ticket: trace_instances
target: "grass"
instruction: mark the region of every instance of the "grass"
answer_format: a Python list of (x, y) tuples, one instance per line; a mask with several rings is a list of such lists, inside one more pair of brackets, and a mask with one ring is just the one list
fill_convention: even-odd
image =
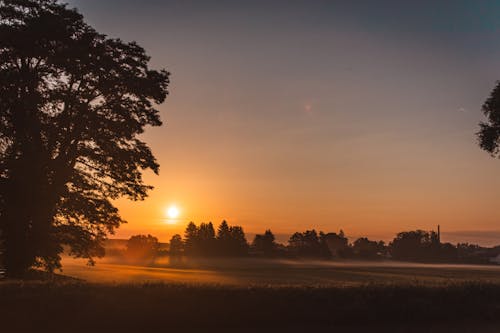
[(41, 279), (21, 282), (17, 281), (0, 281), (0, 332), (152, 332), (156, 331), (233, 332), (289, 332), (319, 330), (349, 332), (403, 331), (408, 332), (497, 332), (500, 325), (500, 268), (493, 266), (468, 266), (379, 263), (366, 263), (298, 262), (259, 260), (202, 260), (173, 265), (158, 262), (156, 267), (144, 267), (101, 262), (95, 267), (87, 267), (81, 262), (65, 261), (65, 273), (81, 279), (54, 276), (49, 281)]
[(264, 260), (255, 259), (194, 259), (179, 263), (171, 264), (167, 262), (158, 262), (154, 267), (129, 265), (124, 265), (113, 260), (100, 262), (94, 267), (86, 267), (82, 261), (64, 261), (64, 274), (80, 278), (92, 282), (123, 283), (136, 283), (149, 282), (215, 284), (242, 286), (254, 285), (261, 286), (340, 286), (350, 286), (371, 283), (382, 284), (386, 283), (411, 284), (417, 281), (422, 284), (431, 285), (447, 284), (451, 282), (458, 282), (477, 281), (487, 283), (500, 283), (500, 266), (444, 265), (433, 265), (387, 262), (349, 262)]
[(434, 287), (422, 285), (370, 284), (348, 287), (245, 287), (208, 285), (152, 284), (90, 284), (77, 282), (39, 283), (11, 282), (0, 284), (0, 321), (6, 332), (27, 331), (76, 332), (151, 332), (155, 330), (164, 331), (297, 331), (302, 329), (343, 327), (347, 329), (385, 329), (389, 327), (405, 329), (430, 329), (446, 325), (454, 327), (454, 331), (473, 325), (481, 325), (485, 331), (489, 324), (493, 327), (500, 323), (500, 285), (479, 283), (452, 283), (445, 286)]

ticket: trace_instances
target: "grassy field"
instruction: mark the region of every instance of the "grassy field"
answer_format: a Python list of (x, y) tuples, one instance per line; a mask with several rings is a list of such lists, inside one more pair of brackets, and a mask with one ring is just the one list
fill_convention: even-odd
[(281, 260), (244, 259), (192, 259), (174, 264), (160, 261), (152, 266), (144, 266), (125, 264), (112, 258), (101, 261), (94, 267), (89, 267), (82, 261), (68, 259), (64, 260), (64, 269), (63, 274), (79, 278), (94, 283), (135, 283), (152, 282), (175, 283), (216, 284), (236, 286), (354, 286), (368, 283), (383, 284), (415, 284), (434, 285), (472, 281), (478, 282), (500, 284), (500, 266), (460, 265), (441, 265), (386, 262), (355, 262), (311, 261)]
[(344, 332), (500, 332), (500, 268), (495, 266), (428, 265), (383, 263), (349, 263), (248, 260), (204, 260), (179, 263), (173, 267), (167, 263), (157, 263), (157, 267), (145, 267), (119, 264), (112, 261), (100, 261), (96, 267), (87, 267), (80, 261), (65, 260), (65, 274), (85, 280), (59, 278), (51, 282), (29, 282), (7, 281), (0, 282), (0, 332), (258, 332), (308, 332), (316, 330)]
[(373, 332), (384, 331), (419, 332), (497, 332), (500, 327), (500, 286), (487, 284), (450, 284), (445, 287), (433, 287), (418, 285), (368, 285), (352, 287), (311, 288), (303, 287), (238, 287), (207, 285), (138, 284), (131, 285), (125, 284), (114, 285), (73, 283), (5, 283), (0, 286), (0, 316), (2, 332), (184, 332), (188, 331), (199, 332), (293, 332), (319, 330), (346, 332)]

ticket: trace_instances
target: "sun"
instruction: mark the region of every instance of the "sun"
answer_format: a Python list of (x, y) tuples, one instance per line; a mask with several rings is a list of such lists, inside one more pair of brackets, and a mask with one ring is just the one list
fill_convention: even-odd
[(175, 206), (170, 206), (167, 210), (167, 214), (168, 218), (172, 219), (176, 219), (180, 214), (180, 213), (179, 209)]

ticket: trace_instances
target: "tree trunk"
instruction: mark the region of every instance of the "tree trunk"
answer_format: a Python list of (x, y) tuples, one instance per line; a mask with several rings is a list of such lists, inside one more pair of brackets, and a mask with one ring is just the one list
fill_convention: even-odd
[(29, 159), (21, 159), (16, 162), (15, 169), (10, 178), (6, 193), (3, 193), (5, 208), (4, 210), (3, 223), (5, 227), (3, 238), (4, 238), (4, 264), (6, 271), (6, 276), (14, 278), (22, 278), (35, 262), (34, 239), (33, 226), (36, 203), (39, 198), (37, 191), (36, 176), (33, 166), (33, 161)]
[[(22, 207), (15, 205), (6, 208), (5, 217), (4, 253), (3, 256), (6, 276), (10, 278), (23, 278), (25, 274), (33, 264), (34, 260), (33, 256), (29, 254), (31, 253), (28, 240), (29, 226), (28, 218), (24, 210), (16, 211), (17, 209)], [(7, 201), (12, 204), (12, 199)]]

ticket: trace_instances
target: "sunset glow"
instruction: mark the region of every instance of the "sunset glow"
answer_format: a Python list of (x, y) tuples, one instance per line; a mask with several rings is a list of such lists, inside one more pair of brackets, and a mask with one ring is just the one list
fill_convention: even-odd
[[(313, 228), (327, 232), (343, 229), (349, 237), (363, 236), (390, 241), (398, 231), (418, 229), (430, 230), (441, 224), (444, 241), (494, 242), (500, 237), (498, 202), (500, 195), (499, 161), (478, 149), (475, 135), (482, 117), (480, 109), (498, 75), (500, 66), (497, 10), (481, 11), (471, 3), (450, 11), (446, 4), (423, 5), (418, 2), (395, 2), (386, 8), (373, 2), (300, 2), (282, 6), (270, 2), (197, 6), (195, 10), (187, 3), (143, 5), (135, 1), (96, 1), (70, 0), (99, 31), (126, 40), (134, 40), (147, 49), (155, 66), (165, 67), (172, 72), (171, 94), (159, 108), (164, 126), (147, 130), (143, 138), (151, 147), (160, 165), (160, 175), (146, 174), (144, 179), (155, 188), (144, 202), (118, 201), (120, 212), (129, 223), (117, 230), (116, 237), (126, 238), (139, 233), (153, 233), (166, 242), (175, 233), (182, 234), (188, 221), (220, 223), (223, 219), (244, 227), (246, 232), (257, 233), (269, 229), (286, 239), (295, 231)], [(178, 200), (189, 206), (189, 219), (180, 221), (166, 231), (162, 219), (173, 219), (165, 210), (165, 200)]]

